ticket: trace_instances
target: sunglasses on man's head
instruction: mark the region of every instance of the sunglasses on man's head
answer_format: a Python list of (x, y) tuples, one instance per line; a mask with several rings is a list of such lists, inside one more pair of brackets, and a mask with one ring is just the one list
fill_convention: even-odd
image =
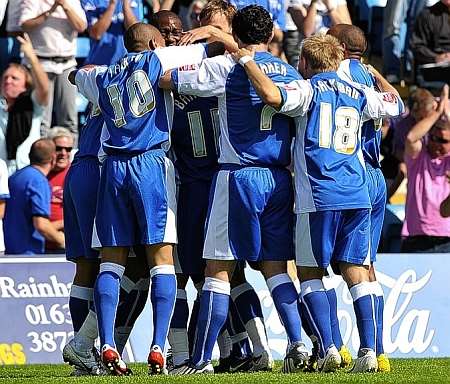
[(442, 144), (446, 144), (450, 143), (450, 140), (447, 140), (441, 137), (434, 135), (429, 135), (429, 139), (434, 142), (437, 143)]
[(65, 150), (70, 153), (71, 152), (73, 148), (72, 147), (56, 146), (56, 151), (59, 152), (63, 152), (61, 151)]

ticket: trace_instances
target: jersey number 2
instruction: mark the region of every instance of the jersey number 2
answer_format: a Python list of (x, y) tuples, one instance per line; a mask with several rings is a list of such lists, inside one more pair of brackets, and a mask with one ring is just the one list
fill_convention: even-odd
[(332, 104), (323, 102), (320, 105), (319, 138), (319, 146), (322, 148), (330, 148), (333, 144), (333, 149), (339, 153), (350, 155), (354, 153), (357, 145), (360, 122), (360, 117), (358, 111), (354, 108), (341, 106), (336, 109), (334, 119), (335, 129), (333, 135), (332, 112)]
[[(150, 81), (146, 73), (142, 70), (137, 70), (126, 80), (126, 87), (129, 103), (129, 109), (134, 117), (138, 118), (149, 112), (155, 108), (155, 98), (153, 89)], [(126, 124), (124, 108), (118, 85), (114, 84), (107, 87), (107, 91), (114, 114), (114, 124), (119, 128)]]

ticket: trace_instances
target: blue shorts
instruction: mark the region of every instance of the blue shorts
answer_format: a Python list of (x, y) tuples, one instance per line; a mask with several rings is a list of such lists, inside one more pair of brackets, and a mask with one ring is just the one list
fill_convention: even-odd
[(371, 256), (370, 258), (372, 263), (376, 261), (376, 255), (380, 240), (382, 231), (386, 204), (386, 183), (382, 172), (380, 168), (374, 168), (366, 163), (368, 179), (368, 188), (372, 207), (370, 220), (371, 222), (371, 237), (370, 250)]
[(177, 211), (177, 231), (178, 237), (177, 254), (178, 262), (181, 268), (181, 272), (189, 276), (198, 275), (203, 275), (205, 268), (205, 262), (202, 257), (203, 251), (206, 218), (208, 209), (209, 195), (211, 187), (211, 181), (199, 181), (186, 184), (182, 184), (178, 186)]
[(215, 175), (211, 191), (203, 257), (207, 259), (226, 260), (269, 261), (285, 261), (293, 258), (293, 246), (292, 242), (293, 228), (293, 195), (292, 178), (290, 172), (283, 168), (251, 167), (244, 167), (230, 170), (223, 168)]
[(331, 262), (336, 263), (343, 262), (361, 265), (368, 265), (370, 262), (369, 247), (370, 239), (370, 209), (348, 209), (350, 210), (322, 211), (307, 213), (301, 213), (297, 215), (295, 240), (296, 246), (296, 262), (298, 266), (327, 268)]
[(99, 252), (91, 248), (92, 239), (97, 197), (98, 186), (100, 177), (100, 165), (98, 159), (93, 157), (86, 157), (72, 164), (68, 171), (65, 180), (63, 195), (64, 209), (65, 245), (66, 245), (66, 258), (73, 261), (79, 258), (84, 257), (88, 259), (98, 259)]
[(174, 169), (172, 162), (167, 158), (163, 150), (155, 150), (136, 155), (109, 155), (103, 163), (99, 188), (99, 198), (97, 202), (96, 219), (97, 232), (101, 245), (111, 247), (118, 246), (149, 245), (163, 243), (176, 243), (176, 193)]

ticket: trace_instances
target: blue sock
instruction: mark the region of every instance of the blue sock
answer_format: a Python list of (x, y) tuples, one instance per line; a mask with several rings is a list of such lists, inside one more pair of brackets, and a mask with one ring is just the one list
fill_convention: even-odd
[(120, 281), (124, 273), (125, 267), (115, 263), (108, 262), (100, 264), (100, 270), (94, 288), (94, 298), (101, 346), (108, 344), (115, 348), (114, 333), (114, 327), (117, 308), (119, 300), (120, 285)]
[(122, 354), (135, 322), (145, 306), (147, 300), (149, 288), (149, 278), (144, 278), (140, 279), (136, 282), (131, 281), (127, 276), (123, 276), (122, 280), (115, 324), (115, 337), (116, 347), (120, 354)]
[(375, 293), (377, 301), (376, 312), (376, 320), (377, 324), (376, 337), (376, 354), (377, 356), (384, 353), (383, 340), (383, 324), (384, 302), (384, 295), (383, 290), (380, 284), (376, 281), (371, 283), (372, 284), (373, 292)]
[(229, 305), (228, 321), (226, 322), (226, 326), (232, 342), (232, 349), (231, 353), (233, 357), (239, 358), (243, 358), (251, 355), (252, 353), (247, 333), (244, 324), (243, 324), (238, 312), (236, 306), (231, 299)]
[(330, 307), (326, 293), (323, 284), (322, 280), (316, 279), (301, 282), (301, 287), (302, 303), (305, 310), (305, 314), (309, 319), (312, 330), (314, 334), (317, 338), (319, 343), (319, 355), (323, 358), (327, 350), (333, 345), (333, 341), (330, 320)]
[(154, 267), (150, 270), (151, 282), (151, 299), (153, 314), (153, 338), (151, 346), (158, 345), (163, 351), (164, 349), (166, 340), (173, 311), (176, 298), (176, 279), (174, 265), (160, 265)]
[(198, 294), (194, 302), (189, 320), (188, 331), (189, 354), (191, 356), (192, 356), (194, 345), (196, 333), (200, 303), (200, 294)]
[(369, 348), (375, 351), (376, 337), (376, 330), (377, 326), (376, 321), (376, 304), (377, 300), (375, 295), (372, 292), (371, 282), (363, 282), (350, 288), (350, 292), (352, 297), (360, 340), (360, 348)]
[(206, 276), (200, 300), (200, 307), (198, 317), (196, 336), (192, 358), (192, 363), (196, 365), (211, 361), (213, 348), (219, 334), (227, 318), (228, 313), (230, 289), (230, 284), (224, 281)]
[(299, 300), (297, 291), (291, 279), (287, 273), (282, 273), (267, 279), (267, 285), (270, 291), (275, 306), (287, 333), (288, 338), (291, 343), (301, 341), (301, 322), (300, 315), (298, 311), (298, 300)]
[(326, 290), (326, 292), (330, 307), (330, 319), (332, 334), (333, 342), (338, 350), (343, 346), (343, 342), (339, 326), (339, 322), (337, 314), (337, 296), (334, 288)]
[(77, 333), (81, 327), (89, 312), (90, 306), (93, 300), (93, 288), (84, 287), (72, 284), (70, 293), (69, 302), (69, 310), (71, 315), (73, 326), (74, 333)]
[(248, 283), (247, 282), (235, 287), (231, 291), (231, 297), (236, 306), (239, 315), (245, 327), (252, 344), (254, 356), (260, 356), (264, 352), (270, 353), (264, 322), (263, 314), (260, 301), (253, 287)]
[(302, 327), (306, 334), (309, 338), (314, 337), (314, 333), (312, 329), (311, 322), (311, 321), (308, 315), (308, 312), (303, 302), (299, 300), (299, 302), (298, 306), (301, 319), (302, 323)]

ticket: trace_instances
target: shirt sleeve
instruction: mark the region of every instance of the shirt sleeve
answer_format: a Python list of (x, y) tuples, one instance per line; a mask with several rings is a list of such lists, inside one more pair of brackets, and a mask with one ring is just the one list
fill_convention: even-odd
[(75, 83), (77, 87), (79, 92), (84, 96), (91, 102), (96, 105), (98, 104), (98, 96), (99, 98), (98, 87), (96, 81), (97, 76), (107, 71), (107, 66), (98, 66), (91, 68), (85, 69), (81, 68), (81, 69), (77, 71), (75, 78)]
[(39, 178), (31, 181), (29, 185), (29, 194), (31, 209), (31, 215), (34, 216), (50, 217), (51, 188), (47, 180)]
[(193, 44), (195, 45), (181, 46), (174, 46), (156, 49), (154, 52), (158, 58), (161, 64), (163, 72), (187, 65), (200, 63), (203, 59), (207, 57), (206, 45), (202, 44)]
[(212, 58), (203, 60), (201, 64), (180, 68), (172, 74), (172, 80), (179, 93), (187, 94), (205, 97), (214, 96), (219, 96), (225, 93), (225, 86), (228, 75), (231, 69), (236, 65), (231, 57), (225, 56), (219, 56)]
[(404, 111), (404, 105), (400, 97), (393, 93), (385, 92), (386, 93), (377, 92), (374, 90), (367, 87), (363, 87), (362, 90), (367, 98), (367, 103), (363, 111), (362, 119), (365, 121), (372, 119), (378, 119), (384, 117), (395, 117), (401, 115)]
[(4, 200), (9, 198), (10, 197), (8, 185), (8, 171), (7, 166), (5, 161), (0, 159), (0, 200)]
[(296, 80), (292, 82), (287, 84), (278, 84), (282, 97), (282, 105), (279, 112), (283, 113), (291, 117), (302, 116), (306, 115), (313, 97), (313, 90), (311, 85), (309, 81), (305, 80)]

